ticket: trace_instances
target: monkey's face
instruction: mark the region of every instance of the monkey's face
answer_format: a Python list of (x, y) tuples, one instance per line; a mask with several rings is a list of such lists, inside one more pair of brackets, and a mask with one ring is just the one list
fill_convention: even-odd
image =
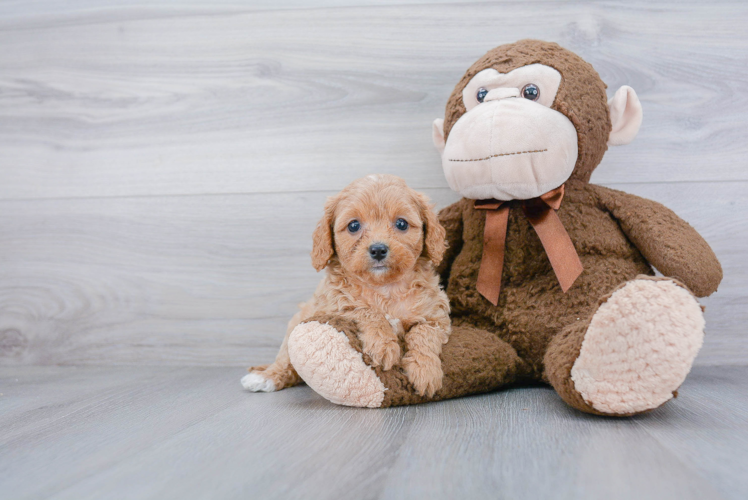
[(451, 188), (467, 198), (508, 200), (534, 198), (558, 187), (566, 181), (572, 173), (577, 159), (577, 132), (571, 121), (561, 113), (551, 108), (561, 83), (561, 74), (553, 68), (540, 64), (531, 64), (503, 74), (492, 68), (485, 69), (474, 76), (463, 89), (462, 98), (466, 112), (457, 120), (449, 133), (442, 155), (444, 173)]
[(535, 198), (571, 180), (587, 182), (609, 146), (627, 144), (636, 136), (642, 121), (641, 105), (633, 89), (623, 85), (608, 101), (605, 85), (593, 67), (575, 54), (553, 43), (534, 40), (522, 40), (490, 50), (468, 69), (448, 100), (445, 117), (434, 122), (434, 143), (441, 154), (446, 179), (452, 188), (467, 198), (508, 200)]

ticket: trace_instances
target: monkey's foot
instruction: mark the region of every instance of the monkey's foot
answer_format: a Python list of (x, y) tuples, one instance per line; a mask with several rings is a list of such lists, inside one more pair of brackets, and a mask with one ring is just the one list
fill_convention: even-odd
[(635, 279), (614, 292), (593, 316), (582, 343), (580, 353), (570, 372), (574, 386), (588, 404), (598, 411), (609, 414), (630, 414), (656, 408), (672, 398), (674, 392), (684, 381), (703, 342), (704, 317), (700, 305), (688, 290), (668, 279)]
[(362, 354), (351, 346), (347, 336), (329, 324), (311, 321), (298, 325), (291, 333), (288, 340), (288, 348), (291, 362), (298, 374), (313, 390), (326, 399), (339, 405), (375, 408), (381, 407), (384, 396), (385, 387), (372, 368), (364, 363)]

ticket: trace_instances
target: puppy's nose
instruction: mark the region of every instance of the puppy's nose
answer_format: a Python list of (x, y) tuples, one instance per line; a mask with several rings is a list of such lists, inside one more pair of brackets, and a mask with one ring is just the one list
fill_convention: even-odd
[(369, 253), (372, 258), (378, 261), (382, 261), (386, 258), (388, 251), (388, 246), (382, 243), (374, 243), (369, 248)]

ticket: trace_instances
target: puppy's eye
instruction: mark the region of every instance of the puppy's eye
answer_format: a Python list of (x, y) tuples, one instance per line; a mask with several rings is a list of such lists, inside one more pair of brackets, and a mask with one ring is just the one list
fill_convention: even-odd
[(396, 220), (395, 225), (396, 228), (401, 231), (405, 231), (408, 229), (409, 225), (407, 221), (401, 218), (400, 218)]
[(476, 97), (479, 103), (485, 102), (483, 101), (488, 93), (488, 90), (484, 88), (481, 87), (477, 92)]
[(524, 86), (521, 92), (522, 96), (527, 99), (534, 101), (538, 99), (539, 95), (539, 88), (534, 84), (531, 83)]
[(350, 222), (349, 223), (347, 227), (347, 228), (350, 233), (355, 233), (359, 231), (361, 227), (360, 221), (354, 220)]

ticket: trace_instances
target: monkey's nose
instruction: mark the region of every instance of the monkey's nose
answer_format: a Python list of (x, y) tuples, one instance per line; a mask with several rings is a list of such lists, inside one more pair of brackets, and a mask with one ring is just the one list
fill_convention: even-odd
[(484, 102), (494, 100), (498, 101), (502, 99), (520, 96), (520, 90), (517, 88), (497, 88), (489, 91), (484, 98)]
[(371, 257), (372, 258), (377, 261), (381, 261), (385, 259), (387, 255), (388, 251), (387, 245), (380, 243), (375, 243), (370, 246), (368, 250)]

